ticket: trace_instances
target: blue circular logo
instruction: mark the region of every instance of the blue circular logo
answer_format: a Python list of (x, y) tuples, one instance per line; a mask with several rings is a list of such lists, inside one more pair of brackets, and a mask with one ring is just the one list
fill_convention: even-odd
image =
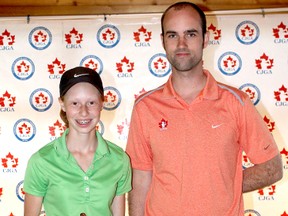
[(170, 73), (171, 71), (171, 66), (165, 54), (161, 53), (159, 53), (154, 55), (150, 58), (150, 59), (148, 63), (149, 70), (154, 76), (159, 77), (164, 77)]
[(94, 70), (100, 75), (102, 73), (103, 69), (103, 65), (102, 60), (98, 57), (94, 55), (87, 55), (89, 56), (85, 56), (80, 62), (80, 65), (84, 67), (86, 67)]
[(248, 209), (244, 211), (244, 216), (260, 216), (262, 215), (258, 212), (252, 209)]
[(109, 86), (104, 88), (104, 104), (103, 109), (107, 110), (109, 111), (114, 110), (120, 105), (121, 101), (121, 95), (119, 91), (114, 87)]
[(96, 126), (97, 131), (102, 135), (103, 135), (105, 130), (103, 122), (100, 120)]
[(13, 130), (14, 134), (18, 140), (22, 141), (23, 142), (27, 142), (33, 139), (36, 133), (36, 128), (34, 124), (31, 120), (23, 118), (24, 119), (19, 119), (14, 125)]
[(225, 52), (227, 53), (223, 53), (218, 60), (218, 67), (221, 72), (225, 75), (230, 76), (232, 76), (238, 73), (242, 67), (242, 61), (240, 57), (237, 53), (233, 52)]
[(47, 111), (52, 106), (53, 102), (53, 97), (51, 93), (46, 89), (42, 88), (40, 88), (35, 90), (31, 93), (29, 101), (30, 101), (30, 104), (34, 110), (41, 112)]
[(116, 46), (119, 43), (120, 39), (120, 32), (116, 26), (109, 24), (103, 26), (98, 30), (97, 35), (97, 40), (100, 45), (105, 48), (112, 48)]
[(30, 79), (33, 75), (35, 71), (35, 66), (32, 60), (26, 57), (19, 57), (13, 62), (12, 67), (11, 69), (14, 76), (15, 77), (20, 80), (26, 80)]
[(23, 186), (24, 180), (23, 180), (19, 182), (16, 187), (16, 194), (19, 200), (21, 200), (23, 203), (24, 201), (25, 194), (23, 190)]
[(38, 27), (37, 27), (32, 30), (29, 35), (29, 42), (32, 47), (38, 50), (43, 50), (49, 47), (52, 41), (52, 35), (50, 31), (46, 28), (42, 26)]
[(250, 21), (242, 21), (237, 27), (235, 31), (236, 37), (240, 43), (247, 45), (252, 44), (259, 38), (260, 32), (259, 28), (254, 22)]
[(257, 105), (261, 98), (261, 94), (259, 88), (253, 84), (249, 83), (246, 83), (239, 87), (240, 90), (246, 93), (254, 105)]

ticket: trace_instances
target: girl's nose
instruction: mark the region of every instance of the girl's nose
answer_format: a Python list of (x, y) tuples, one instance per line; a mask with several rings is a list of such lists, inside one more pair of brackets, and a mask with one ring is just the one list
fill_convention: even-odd
[(87, 106), (83, 105), (85, 106), (81, 106), (80, 110), (80, 114), (84, 116), (87, 115), (88, 111), (88, 110)]

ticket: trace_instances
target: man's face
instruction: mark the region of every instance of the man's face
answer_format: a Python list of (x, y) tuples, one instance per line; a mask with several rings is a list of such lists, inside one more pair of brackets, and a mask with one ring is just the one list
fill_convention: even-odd
[(203, 40), (203, 36), (200, 17), (196, 10), (191, 7), (185, 7), (180, 10), (176, 10), (173, 8), (168, 11), (163, 21), (163, 25), (164, 31), (162, 36), (162, 40), (163, 46), (166, 52), (166, 55), (173, 68), (179, 71), (187, 71), (191, 70), (200, 64), (202, 65), (203, 48), (207, 47), (208, 39), (208, 34), (205, 35)]

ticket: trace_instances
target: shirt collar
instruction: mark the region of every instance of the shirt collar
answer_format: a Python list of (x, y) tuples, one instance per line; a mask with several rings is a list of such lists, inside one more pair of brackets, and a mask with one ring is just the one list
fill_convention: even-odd
[[(207, 80), (204, 88), (201, 93), (200, 93), (203, 98), (210, 100), (214, 100), (218, 99), (219, 95), (217, 82), (208, 70), (204, 69), (203, 71), (206, 76), (207, 76)], [(168, 80), (164, 85), (162, 94), (165, 99), (177, 98), (177, 94), (174, 89), (172, 83), (172, 74), (171, 74)]]
[[(62, 155), (66, 158), (68, 159), (70, 157), (70, 153), (67, 148), (66, 143), (66, 137), (69, 131), (69, 128), (65, 130), (61, 137), (59, 137), (56, 141), (54, 145), (54, 147), (58, 154)], [(94, 160), (100, 159), (101, 158), (105, 155), (110, 153), (109, 148), (107, 142), (98, 131), (96, 131), (97, 141), (98, 139), (98, 144), (95, 155)]]

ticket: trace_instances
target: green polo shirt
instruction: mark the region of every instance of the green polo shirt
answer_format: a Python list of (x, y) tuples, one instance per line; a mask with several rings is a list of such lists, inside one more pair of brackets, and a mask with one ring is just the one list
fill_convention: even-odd
[(47, 216), (79, 216), (82, 212), (89, 216), (107, 216), (112, 215), (111, 206), (114, 196), (123, 194), (131, 190), (131, 171), (129, 158), (125, 152), (118, 146), (106, 140), (97, 132), (98, 146), (92, 163), (86, 173), (80, 168), (72, 154), (67, 150), (65, 138), (68, 132), (68, 128), (63, 135), (57, 139), (49, 143), (43, 147), (37, 152), (32, 155), (28, 162), (24, 182), (24, 191), (35, 196), (39, 196), (44, 197), (43, 202), (44, 207)]

